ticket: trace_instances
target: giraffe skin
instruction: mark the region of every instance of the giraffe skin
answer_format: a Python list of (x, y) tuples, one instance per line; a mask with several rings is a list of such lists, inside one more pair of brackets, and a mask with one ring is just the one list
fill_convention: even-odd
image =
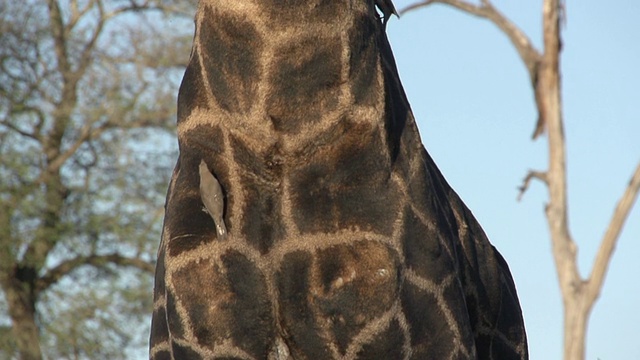
[[(473, 215), (447, 183), (423, 145), (401, 84), (391, 49), (375, 7), (380, 0), (200, 0), (196, 16), (196, 28), (191, 57), (180, 88), (178, 100), (178, 137), (180, 152), (168, 190), (162, 237), (158, 253), (150, 343), (150, 359), (528, 359), (524, 324), (514, 283), (506, 262), (489, 241)], [(223, 190), (226, 236), (220, 236), (211, 217), (203, 209), (198, 166), (203, 160)]]

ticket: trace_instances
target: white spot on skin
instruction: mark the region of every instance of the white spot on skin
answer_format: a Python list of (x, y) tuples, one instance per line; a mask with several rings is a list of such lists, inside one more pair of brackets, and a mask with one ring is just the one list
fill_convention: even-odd
[(274, 360), (284, 360), (289, 359), (289, 355), (290, 355), (288, 347), (285, 343), (283, 339), (277, 336), (276, 341), (276, 359)]
[(355, 279), (356, 275), (356, 271), (354, 270), (352, 270), (348, 277), (347, 281), (353, 281)]
[(351, 270), (351, 272), (345, 277), (341, 276), (337, 278), (332, 282), (331, 287), (333, 289), (338, 289), (342, 287), (348, 282), (349, 282), (353, 281), (356, 277), (356, 272), (355, 270)]

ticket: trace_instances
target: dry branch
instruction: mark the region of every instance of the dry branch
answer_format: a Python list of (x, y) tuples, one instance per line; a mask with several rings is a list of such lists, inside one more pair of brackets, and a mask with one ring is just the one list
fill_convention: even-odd
[(533, 46), (526, 34), (494, 7), (490, 1), (486, 0), (481, 1), (480, 5), (473, 4), (466, 1), (456, 0), (426, 0), (414, 4), (407, 7), (400, 12), (402, 14), (415, 9), (438, 3), (449, 5), (472, 15), (489, 20), (503, 31), (508, 37), (518, 52), (526, 67), (532, 81), (535, 79), (538, 65), (541, 55)]
[(516, 49), (528, 72), (538, 110), (538, 117), (532, 138), (534, 139), (543, 133), (545, 121), (543, 107), (543, 103), (541, 103), (541, 91), (538, 84), (539, 78), (540, 67), (543, 55), (532, 45), (532, 43), (525, 33), (499, 11), (493, 5), (489, 0), (482, 0), (479, 6), (466, 1), (458, 0), (425, 0), (411, 5), (401, 10), (400, 14), (423, 7), (434, 4), (443, 4), (451, 6), (471, 15), (486, 19), (490, 21), (498, 27), (509, 39)]
[(155, 264), (138, 258), (132, 258), (113, 253), (114, 254), (99, 255), (79, 256), (63, 262), (50, 270), (37, 281), (37, 291), (39, 292), (44, 290), (56, 283), (65, 276), (83, 266), (92, 266), (100, 268), (109, 265), (109, 264), (136, 268), (149, 273), (153, 273), (155, 269)]
[(536, 179), (539, 180), (548, 185), (547, 174), (546, 172), (536, 171), (530, 170), (525, 178), (524, 177), (523, 184), (518, 188), (519, 190), (518, 201), (520, 201), (522, 197), (528, 188), (530, 183), (532, 179)]
[(598, 298), (615, 246), (625, 222), (637, 198), (640, 188), (640, 162), (636, 168), (626, 189), (619, 201), (606, 231), (604, 235), (595, 259), (591, 275), (589, 281), (589, 291), (593, 297), (592, 302)]
[(577, 247), (570, 234), (568, 222), (566, 155), (562, 110), (560, 66), (561, 37), (560, 26), (565, 20), (565, 8), (562, 0), (543, 0), (543, 36), (544, 46), (542, 54), (535, 50), (526, 36), (512, 23), (496, 10), (489, 0), (482, 0), (477, 4), (462, 0), (424, 0), (403, 9), (401, 13), (437, 3), (448, 5), (472, 15), (490, 20), (506, 34), (516, 48), (529, 72), (539, 116), (533, 136), (534, 139), (548, 129), (549, 167), (546, 172), (530, 171), (525, 178), (520, 189), (519, 199), (527, 189), (532, 179), (542, 180), (549, 188), (549, 202), (545, 209), (547, 221), (552, 240), (552, 250), (564, 303), (564, 360), (583, 360), (584, 355), (587, 321), (592, 307), (599, 295), (619, 235), (640, 191), (640, 163), (637, 167), (627, 188), (621, 198), (601, 242), (589, 279), (582, 279), (577, 266)]

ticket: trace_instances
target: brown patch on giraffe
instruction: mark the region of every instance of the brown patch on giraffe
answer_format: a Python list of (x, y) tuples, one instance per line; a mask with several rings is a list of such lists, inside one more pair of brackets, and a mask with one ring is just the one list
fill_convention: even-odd
[[(204, 16), (216, 20), (201, 22), (200, 34), (201, 48), (206, 50), (200, 52), (205, 70), (208, 76), (208, 82), (212, 94), (221, 108), (230, 112), (247, 113), (253, 104), (256, 94), (257, 88), (256, 84), (260, 76), (259, 58), (263, 45), (262, 38), (252, 22), (248, 21), (239, 15), (217, 11), (211, 6), (204, 6)], [(215, 51), (210, 51), (206, 49), (215, 49)]]
[(166, 303), (165, 295), (166, 293), (166, 289), (164, 281), (165, 273), (165, 252), (163, 248), (161, 248), (158, 253), (156, 265), (154, 283), (155, 283), (154, 292), (154, 306), (151, 329), (151, 338), (158, 339), (158, 342), (164, 342), (169, 340), (169, 331), (168, 329), (166, 309), (164, 306), (158, 307), (156, 302), (163, 301)]
[(399, 202), (399, 191), (390, 178), (388, 158), (385, 147), (377, 133), (378, 129), (371, 129), (369, 124), (354, 126), (333, 144), (322, 147), (305, 159), (305, 163), (292, 170), (290, 175), (294, 220), (301, 233), (334, 232), (340, 229), (357, 228), (391, 236)]
[(429, 226), (422, 221), (411, 209), (406, 209), (404, 217), (405, 231), (400, 242), (402, 244), (406, 265), (420, 276), (427, 278), (434, 278), (439, 279), (444, 278), (452, 272), (456, 270), (455, 261), (448, 252), (444, 251), (441, 244), (441, 232), (437, 231), (435, 226)]
[(194, 250), (205, 244), (212, 242), (216, 239), (216, 235), (215, 224), (213, 224), (209, 215), (202, 210), (203, 206), (199, 195), (195, 190), (186, 194), (177, 194), (168, 205), (166, 209), (167, 216), (174, 215), (164, 223), (170, 237), (167, 240), (167, 252), (169, 256), (174, 257), (186, 252)]
[(243, 213), (244, 225), (242, 228), (242, 232), (248, 243), (258, 250), (262, 254), (266, 254), (278, 240), (284, 239), (285, 231), (280, 217), (281, 201), (280, 189), (270, 186), (248, 182), (245, 177), (244, 180), (249, 183), (243, 187), (245, 194), (246, 205)]
[[(244, 173), (251, 177), (256, 181), (276, 183), (280, 181), (282, 177), (282, 171), (283, 161), (280, 148), (281, 146), (277, 143), (263, 149), (254, 149), (247, 145), (246, 140), (231, 134), (230, 141), (234, 163), (238, 168), (240, 173)], [(263, 142), (268, 143), (268, 141)]]
[[(445, 285), (439, 294), (439, 304), (441, 309), (444, 309), (450, 329), (452, 329), (457, 340), (456, 345), (456, 351), (468, 357), (475, 353), (474, 346), (475, 348), (473, 330), (466, 312), (467, 306), (465, 302), (465, 296), (464, 291), (458, 277), (453, 277), (451, 283)], [(468, 348), (469, 344), (472, 348)]]
[(300, 353), (295, 355), (301, 358), (334, 358), (326, 353), (334, 346), (344, 356), (348, 348), (365, 327), (373, 321), (384, 316), (393, 306), (398, 296), (400, 285), (400, 265), (398, 254), (392, 249), (381, 243), (366, 240), (362, 240), (347, 244), (341, 244), (317, 251), (312, 254), (297, 252), (287, 254), (283, 260), (280, 271), (276, 274), (276, 281), (280, 298), (280, 309), (281, 325), (289, 334), (293, 349), (299, 349)]
[(454, 345), (449, 341), (455, 337), (450, 329), (443, 313), (438, 310), (439, 306), (436, 297), (432, 294), (421, 290), (413, 286), (406, 285), (402, 292), (402, 303), (405, 314), (407, 318), (411, 319), (410, 331), (411, 335), (411, 343), (413, 351), (413, 359), (447, 359)]
[(301, 129), (315, 124), (322, 120), (325, 114), (336, 109), (339, 103), (339, 88), (342, 84), (341, 78), (342, 66), (340, 57), (333, 55), (341, 52), (341, 42), (339, 37), (323, 38), (319, 34), (286, 45), (275, 54), (270, 72), (270, 79), (271, 91), (267, 94), (266, 110), (275, 130), (284, 133), (297, 133)]
[(171, 353), (169, 350), (161, 350), (151, 354), (150, 353), (152, 359), (157, 360), (172, 360)]
[[(219, 125), (217, 126), (210, 124), (200, 124), (181, 133), (178, 139), (182, 140), (183, 146), (189, 148), (193, 154), (200, 154), (201, 159), (208, 159), (219, 157), (223, 155), (225, 151), (225, 136)], [(222, 169), (227, 167), (220, 157), (215, 161), (211, 161), (212, 169), (218, 177)]]
[[(398, 179), (402, 179), (403, 189), (406, 193), (406, 198), (413, 200), (412, 203), (420, 204), (423, 199), (419, 196), (424, 196), (429, 190), (428, 185), (415, 185), (414, 182), (419, 183), (423, 180), (426, 173), (424, 169), (425, 163), (423, 158), (413, 155), (414, 151), (420, 153), (425, 151), (420, 141), (418, 130), (413, 121), (406, 125), (406, 130), (402, 135), (400, 141), (404, 146), (399, 147), (393, 166), (393, 170), (394, 174)], [(412, 146), (406, 144), (414, 144)]]
[(194, 350), (191, 345), (182, 345), (175, 341), (172, 341), (172, 355), (171, 359), (179, 359), (200, 360), (205, 358)]
[(185, 309), (191, 330), (199, 345), (212, 350), (217, 343), (223, 343), (229, 339), (238, 347), (257, 358), (264, 356), (274, 338), (274, 320), (266, 283), (264, 276), (254, 264), (242, 254), (234, 250), (230, 250), (216, 259), (199, 259), (184, 266), (172, 275), (171, 280), (178, 304)]
[(182, 122), (190, 116), (192, 112), (198, 109), (207, 109), (209, 106), (207, 94), (208, 92), (204, 83), (204, 80), (201, 75), (202, 69), (200, 62), (193, 59), (189, 62), (181, 83), (178, 95), (178, 102), (177, 115), (178, 123)]
[[(160, 298), (165, 296), (166, 289), (165, 284), (163, 280), (166, 274), (165, 267), (165, 248), (160, 248), (158, 252), (154, 277), (155, 286), (154, 287), (154, 303)], [(165, 234), (163, 230), (163, 238)]]
[(378, 99), (378, 87), (373, 85), (377, 75), (379, 56), (375, 35), (377, 27), (374, 20), (369, 16), (362, 15), (356, 18), (353, 25), (354, 29), (349, 34), (349, 49), (350, 53), (349, 64), (349, 75), (352, 93), (356, 105), (375, 106)]
[(249, 244), (264, 254), (268, 252), (277, 240), (284, 238), (285, 232), (281, 217), (282, 196), (281, 187), (283, 172), (283, 160), (279, 144), (275, 144), (261, 153), (249, 148), (238, 138), (231, 136), (231, 143), (235, 163), (238, 167), (238, 180), (241, 185), (244, 198), (244, 207), (241, 211), (243, 218), (242, 234)]
[(326, 339), (322, 336), (324, 332), (317, 331), (322, 327), (315, 317), (310, 299), (311, 281), (311, 266), (313, 259), (312, 255), (304, 251), (296, 251), (286, 255), (283, 260), (280, 269), (276, 275), (276, 284), (279, 296), (280, 311), (279, 315), (281, 326), (287, 329), (286, 341), (290, 346), (292, 358), (311, 359), (328, 359), (332, 358)]
[[(418, 165), (413, 166), (408, 183), (408, 196), (413, 199), (425, 199), (413, 203), (414, 213), (422, 218), (421, 222), (433, 232), (437, 232), (437, 239), (449, 239), (446, 243), (441, 241), (440, 244), (445, 247), (453, 261), (455, 261), (452, 248), (452, 244), (458, 240), (458, 234), (454, 229), (459, 228), (447, 197), (447, 190), (443, 185), (438, 175), (428, 170), (432, 166), (424, 166), (427, 165), (424, 159), (416, 159), (412, 165)], [(426, 154), (426, 150), (422, 147), (421, 152)]]
[[(394, 57), (390, 45), (386, 36), (379, 36), (378, 39), (379, 50), (381, 59), (381, 72), (384, 79), (384, 97), (385, 131), (387, 138), (387, 144), (392, 161), (395, 161), (401, 146), (401, 139), (404, 134), (408, 132), (415, 136), (416, 142), (410, 142), (411, 146), (418, 146), (422, 147), (419, 137), (416, 125), (398, 75)], [(412, 149), (410, 153), (414, 153), (416, 149)], [(405, 130), (407, 124), (411, 127)]]
[(151, 337), (155, 339), (159, 342), (164, 342), (169, 340), (169, 333), (168, 329), (166, 309), (163, 307), (156, 309), (153, 312), (151, 331)]
[[(514, 320), (521, 316), (515, 309), (517, 308), (514, 303), (514, 295), (509, 291), (501, 291), (496, 312), (497, 316), (493, 319), (486, 316), (482, 317), (478, 331), (482, 335), (475, 341), (478, 348), (478, 356), (497, 358), (519, 359), (522, 354), (527, 350), (521, 345), (526, 343), (526, 337), (517, 326), (514, 326)], [(504, 261), (500, 255), (501, 261)], [(488, 337), (483, 335), (490, 335)]]
[(291, 26), (291, 24), (305, 24), (322, 23), (327, 22), (327, 17), (337, 16), (333, 14), (343, 14), (347, 12), (348, 1), (328, 0), (262, 0), (257, 2), (262, 6), (264, 16), (270, 19), (269, 24), (278, 27), (282, 27)]
[(182, 319), (179, 313), (175, 297), (171, 291), (167, 291), (166, 295), (166, 299), (167, 325), (170, 330), (170, 334), (172, 338), (185, 338), (185, 328), (187, 328), (189, 324), (184, 322), (188, 321), (186, 319)]
[(399, 287), (399, 262), (395, 251), (382, 244), (369, 241), (363, 241), (352, 244), (338, 245), (331, 248), (319, 251), (314, 265), (312, 294), (318, 317), (322, 318), (328, 325), (341, 354), (345, 354), (347, 348), (356, 335), (370, 322), (391, 308), (397, 296)]
[(404, 354), (404, 332), (398, 320), (393, 320), (387, 328), (382, 332), (375, 336), (373, 340), (364, 344), (361, 349), (357, 354), (357, 359), (372, 360), (405, 359), (408, 354)]

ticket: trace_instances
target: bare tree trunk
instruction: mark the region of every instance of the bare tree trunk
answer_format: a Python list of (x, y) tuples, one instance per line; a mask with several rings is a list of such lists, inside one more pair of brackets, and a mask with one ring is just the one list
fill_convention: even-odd
[(585, 344), (588, 320), (591, 309), (584, 301), (588, 299), (584, 296), (576, 296), (572, 299), (565, 300), (564, 315), (564, 359), (585, 359), (586, 342)]
[(552, 250), (564, 302), (564, 360), (581, 360), (585, 358), (586, 336), (588, 318), (593, 301), (586, 290), (588, 285), (582, 280), (577, 267), (577, 247), (569, 232), (567, 208), (566, 155), (562, 110), (560, 68), (560, 0), (545, 0), (543, 4), (543, 29), (544, 51), (538, 70), (538, 83), (535, 89), (540, 118), (533, 137), (543, 132), (545, 127), (548, 131), (549, 165), (545, 178), (549, 191), (549, 202), (546, 208), (547, 221), (552, 240)]
[(34, 318), (35, 310), (35, 302), (29, 290), (24, 288), (22, 283), (14, 282), (17, 287), (12, 286), (4, 289), (13, 326), (12, 330), (14, 338), (18, 347), (21, 360), (41, 360), (42, 356), (39, 339), (38, 329)]
[(585, 356), (587, 325), (591, 310), (601, 291), (608, 266), (621, 230), (640, 189), (640, 163), (637, 167), (625, 192), (619, 202), (603, 238), (590, 275), (588, 279), (582, 279), (577, 266), (577, 247), (569, 232), (567, 208), (566, 154), (562, 112), (560, 65), (561, 37), (560, 29), (564, 8), (563, 0), (543, 0), (543, 30), (544, 50), (542, 54), (534, 48), (526, 35), (515, 25), (498, 11), (489, 0), (481, 0), (479, 5), (463, 0), (424, 0), (407, 7), (402, 13), (421, 7), (437, 3), (445, 4), (475, 16), (490, 20), (508, 37), (518, 52), (528, 71), (534, 92), (539, 117), (533, 135), (534, 140), (547, 129), (549, 152), (549, 167), (547, 171), (531, 171), (526, 177), (520, 192), (525, 193), (531, 179), (535, 178), (545, 183), (549, 190), (549, 202), (546, 206), (545, 210), (552, 242), (552, 250), (564, 306), (564, 360), (584, 360)]

